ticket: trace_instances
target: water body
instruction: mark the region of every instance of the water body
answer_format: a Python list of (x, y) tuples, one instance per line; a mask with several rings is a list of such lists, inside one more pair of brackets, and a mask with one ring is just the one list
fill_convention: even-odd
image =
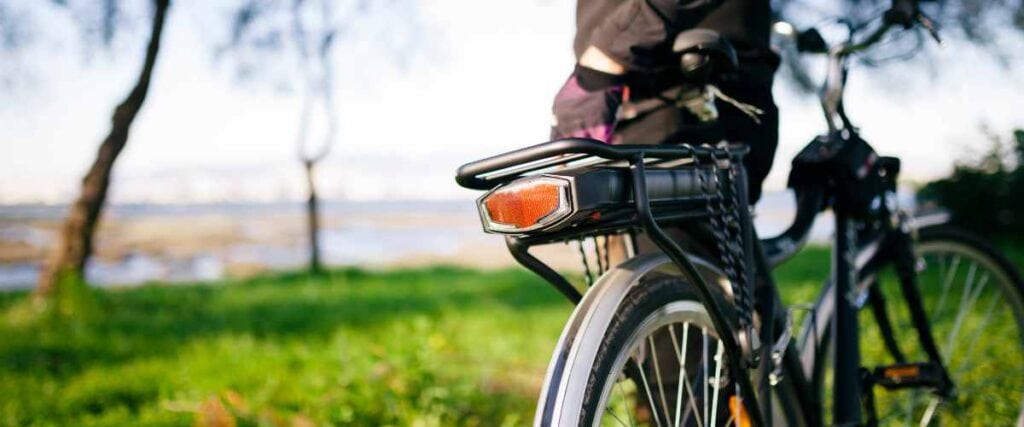
[[(263, 238), (266, 230), (243, 222), (248, 219), (287, 217), (301, 220), (305, 210), (302, 204), (282, 203), (238, 204), (171, 205), (114, 205), (106, 213), (121, 222), (156, 217), (179, 218), (186, 227), (191, 218), (214, 215), (238, 220), (242, 225), (239, 239), (244, 241), (207, 251), (198, 251), (185, 257), (173, 257), (135, 251), (114, 260), (92, 258), (86, 266), (86, 280), (99, 286), (125, 286), (157, 281), (174, 283), (218, 280), (226, 276), (232, 264), (272, 270), (301, 268), (308, 261), (308, 249), (302, 241), (306, 235), (298, 235), (290, 242)], [(394, 202), (349, 202), (324, 204), (323, 217), (355, 218), (324, 229), (319, 234), (324, 262), (329, 265), (384, 265), (423, 255), (442, 258), (452, 255), (468, 241), (484, 237), (477, 222), (473, 201), (447, 202), (398, 201)], [(38, 247), (48, 247), (54, 237), (52, 232), (38, 228), (38, 222), (58, 222), (66, 213), (65, 206), (18, 205), (0, 207), (0, 241)], [(0, 263), (0, 290), (27, 289), (33, 286), (41, 268), (41, 259), (30, 262)], [(389, 221), (377, 221), (383, 217)]]
[[(385, 265), (407, 259), (427, 256), (431, 259), (458, 264), (459, 249), (483, 242), (493, 243), (494, 236), (487, 236), (482, 233), (473, 201), (460, 201), (430, 202), (407, 201), (326, 203), (323, 212), (324, 217), (356, 218), (337, 226), (323, 229), (320, 234), (324, 262), (329, 265)], [(157, 281), (170, 283), (212, 281), (226, 277), (232, 265), (244, 265), (273, 270), (301, 268), (308, 260), (307, 250), (299, 235), (292, 243), (258, 241), (263, 231), (256, 226), (241, 231), (247, 241), (212, 250), (201, 250), (184, 257), (170, 257), (134, 251), (116, 260), (91, 259), (86, 268), (86, 280), (99, 286), (128, 286)], [(115, 205), (107, 212), (121, 221), (158, 216), (188, 218), (201, 215), (222, 215), (235, 219), (266, 217), (277, 215), (300, 215), (304, 212), (302, 204), (239, 204), (169, 205)], [(31, 225), (31, 221), (59, 221), (67, 209), (62, 206), (0, 206), (0, 241), (17, 242), (40, 247), (48, 245), (53, 234)], [(787, 192), (767, 193), (757, 207), (755, 219), (760, 235), (768, 237), (784, 230), (792, 219), (795, 206), (792, 195)], [(25, 289), (33, 286), (41, 266), (36, 261), (0, 265), (0, 290)], [(816, 223), (811, 235), (811, 242), (826, 243), (833, 230), (830, 216), (826, 213)], [(906, 194), (900, 196), (904, 203), (912, 202), (912, 195)], [(432, 218), (425, 222), (416, 218)], [(391, 221), (376, 220), (385, 217)]]

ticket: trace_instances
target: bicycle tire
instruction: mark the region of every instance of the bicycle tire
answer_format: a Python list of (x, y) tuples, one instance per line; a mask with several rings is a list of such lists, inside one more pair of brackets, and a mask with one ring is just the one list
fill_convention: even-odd
[[(924, 296), (923, 304), (943, 359), (959, 393), (949, 402), (930, 396), (919, 406), (918, 399), (927, 391), (919, 389), (887, 391), (875, 388), (880, 425), (933, 425), (934, 420), (953, 425), (1013, 425), (1024, 427), (1024, 282), (1014, 264), (989, 243), (969, 233), (947, 225), (938, 225), (920, 229), (914, 243), (919, 265), (918, 288)], [(888, 301), (885, 306), (894, 330), (894, 337), (909, 361), (925, 361), (926, 357), (918, 345), (895, 278), (883, 272), (877, 278), (879, 288)], [(870, 368), (874, 364), (890, 364), (894, 362), (879, 336), (875, 336), (877, 319), (868, 310), (861, 310), (861, 340), (862, 364)], [(979, 382), (969, 375), (995, 370), (984, 378), (1017, 384), (1016, 390), (979, 391), (976, 387)], [(997, 349), (1001, 358), (974, 370), (964, 372), (979, 350), (991, 356), (997, 356), (988, 349)], [(946, 305), (958, 294), (961, 298), (955, 316), (944, 316)], [(1018, 338), (1016, 348), (1004, 339), (995, 344), (992, 337), (996, 333)], [(945, 255), (956, 261), (956, 267), (949, 265), (943, 270), (941, 260)], [(1016, 323), (1017, 334), (993, 327), (999, 325), (1009, 326)], [(831, 339), (820, 343), (824, 354), (831, 354)], [(954, 290), (954, 285), (961, 276), (965, 282)], [(965, 334), (964, 327), (972, 327), (973, 334)], [(963, 259), (971, 264), (960, 270)], [(1000, 284), (997, 288), (984, 285), (993, 282)], [(991, 320), (997, 318), (1003, 322), (992, 325)], [(986, 291), (998, 288), (998, 295)], [(830, 381), (826, 372), (824, 380)], [(824, 397), (826, 405), (831, 401)]]
[[(734, 385), (723, 385), (728, 371), (723, 354), (714, 358), (721, 345), (708, 344), (717, 334), (692, 285), (678, 274), (667, 273), (663, 270), (643, 275), (614, 305), (613, 313), (607, 322), (578, 322), (579, 327), (574, 330), (572, 320), (567, 326), (550, 368), (539, 404), (536, 425), (602, 425), (602, 418), (608, 421), (606, 408), (614, 404), (609, 398), (616, 387), (619, 396), (630, 393), (622, 390), (632, 387), (632, 393), (618, 404), (619, 409), (636, 410), (638, 416), (622, 415), (620, 420), (643, 421), (639, 412), (646, 411), (648, 425), (688, 425), (684, 417), (696, 415), (702, 417), (700, 425), (726, 425), (730, 416), (728, 396), (734, 395)], [(693, 365), (687, 359), (686, 368), (668, 372), (684, 349), (687, 355), (696, 351), (703, 354), (695, 364), (708, 367), (702, 370), (709, 392), (705, 394), (695, 392), (698, 374), (688, 369)], [(585, 358), (570, 358), (569, 341), (598, 339), (594, 356)], [(675, 394), (655, 389), (655, 379), (678, 377), (679, 372), (685, 372), (686, 380), (673, 383)], [(775, 389), (778, 406), (791, 408), (795, 398), (788, 384)], [(568, 398), (557, 396), (573, 384), (553, 384), (574, 375), (575, 391), (580, 396), (567, 406)], [(803, 425), (798, 415), (779, 410), (776, 416), (790, 416), (792, 421), (776, 422), (776, 425)], [(641, 358), (633, 353), (638, 342), (648, 344), (648, 357)], [(718, 360), (719, 374), (717, 382), (712, 382), (712, 360)], [(708, 338), (704, 345), (689, 347), (681, 343)], [(686, 323), (694, 326), (692, 335), (688, 335), (689, 327), (673, 320), (688, 319)], [(725, 303), (729, 299), (724, 287), (717, 294)], [(585, 300), (578, 311), (587, 311), (586, 305), (597, 304)], [(735, 324), (735, 313), (730, 310), (725, 315)], [(552, 414), (549, 409), (553, 406), (562, 413)], [(568, 362), (558, 368), (559, 360)], [(697, 337), (698, 330), (708, 332)], [(691, 385), (686, 393), (683, 385)], [(676, 328), (670, 333), (666, 326)], [(620, 375), (627, 380), (619, 383)], [(718, 397), (716, 412), (714, 397)], [(642, 383), (649, 392), (641, 390)], [(625, 271), (634, 270), (627, 265)], [(661, 385), (669, 382), (656, 381)], [(583, 317), (574, 313), (574, 318)]]

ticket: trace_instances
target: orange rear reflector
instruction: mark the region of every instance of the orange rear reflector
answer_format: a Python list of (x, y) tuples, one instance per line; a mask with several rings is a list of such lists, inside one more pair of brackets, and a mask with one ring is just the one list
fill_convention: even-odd
[(539, 225), (547, 225), (542, 222), (551, 223), (563, 217), (551, 215), (557, 212), (569, 213), (565, 194), (566, 188), (566, 183), (560, 180), (547, 178), (539, 178), (520, 183), (516, 183), (500, 188), (485, 196), (480, 204), (486, 215), (487, 227), (495, 231), (525, 231)]

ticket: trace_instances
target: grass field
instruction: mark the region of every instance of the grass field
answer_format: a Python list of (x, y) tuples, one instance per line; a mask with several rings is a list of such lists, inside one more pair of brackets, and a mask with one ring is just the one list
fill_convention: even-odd
[[(520, 269), (487, 272), (439, 267), (427, 269), (369, 272), (352, 269), (335, 271), (323, 279), (287, 274), (219, 284), (168, 285), (96, 292), (97, 312), (72, 322), (25, 321), (23, 294), (0, 294), (0, 425), (417, 425), (528, 425), (547, 361), (571, 306), (540, 280)], [(786, 265), (777, 276), (789, 302), (812, 300), (828, 264), (828, 251), (811, 248)]]

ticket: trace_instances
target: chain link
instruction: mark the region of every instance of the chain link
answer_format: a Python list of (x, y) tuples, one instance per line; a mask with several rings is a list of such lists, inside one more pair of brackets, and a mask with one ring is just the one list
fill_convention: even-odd
[(591, 271), (586, 252), (584, 246), (584, 240), (585, 239), (581, 238), (576, 241), (582, 262), (584, 271), (584, 278), (586, 285), (588, 288), (592, 286), (594, 281)]
[[(721, 176), (720, 160), (728, 160), (729, 153), (724, 151), (722, 158), (712, 158), (709, 163), (712, 180), (708, 179), (702, 171), (698, 169), (697, 174), (705, 201), (709, 222), (722, 267), (731, 285), (741, 329), (746, 330), (752, 325), (753, 304), (746, 270), (742, 246), (743, 240), (742, 225), (737, 210), (740, 206), (737, 192), (735, 164), (728, 162), (724, 182)], [(725, 197), (723, 190), (727, 185), (731, 197)], [(714, 182), (714, 190), (711, 189), (711, 182)]]
[[(602, 236), (593, 236), (589, 239), (593, 242), (594, 248), (594, 256), (596, 264), (596, 276), (601, 276), (610, 269), (610, 235), (604, 235)], [(583, 268), (584, 279), (588, 287), (592, 286), (596, 279), (592, 273), (585, 244), (587, 238), (579, 238), (576, 241)]]
[(728, 170), (730, 198), (731, 206), (725, 211), (729, 214), (732, 233), (732, 237), (729, 241), (732, 250), (732, 254), (738, 261), (737, 276), (737, 283), (741, 290), (740, 296), (744, 299), (742, 312), (746, 315), (748, 323), (743, 326), (750, 326), (753, 309), (752, 286), (748, 274), (749, 268), (747, 264), (744, 247), (745, 243), (745, 236), (743, 232), (743, 224), (740, 209), (745, 209), (739, 202), (739, 191), (737, 167), (731, 164)]

